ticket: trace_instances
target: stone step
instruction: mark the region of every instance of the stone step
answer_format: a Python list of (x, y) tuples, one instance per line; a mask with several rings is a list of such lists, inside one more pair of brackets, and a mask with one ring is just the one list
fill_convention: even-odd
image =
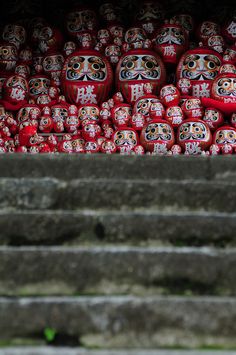
[(27, 177), (32, 178), (49, 176), (64, 180), (79, 179), (109, 179), (113, 178), (150, 180), (155, 179), (166, 179), (183, 180), (190, 179), (195, 180), (199, 179), (210, 180), (221, 180), (234, 181), (236, 174), (236, 156), (197, 157), (191, 156), (178, 156), (174, 157), (156, 156), (136, 156), (106, 155), (99, 154), (95, 155), (78, 154), (64, 155), (24, 155), (18, 154), (6, 155), (2, 154), (0, 157), (0, 177), (21, 178)]
[(0, 243), (3, 245), (48, 245), (94, 243), (116, 243), (142, 245), (154, 244), (167, 246), (172, 244), (176, 246), (213, 245), (221, 246), (230, 245), (236, 245), (235, 231), (236, 227), (236, 213), (200, 212), (160, 212), (155, 210), (123, 211), (106, 211), (84, 210), (71, 211), (51, 210), (42, 211), (38, 210), (26, 211), (22, 211), (0, 210), (0, 224), (1, 236)]
[(168, 179), (164, 180), (118, 179), (82, 179), (60, 180), (52, 177), (32, 178), (0, 178), (0, 209), (36, 209), (40, 210), (55, 209), (59, 209), (70, 210), (87, 208), (94, 209), (119, 209), (126, 210), (144, 208), (174, 211), (183, 210), (207, 210), (227, 212), (236, 212), (236, 183), (228, 181), (200, 180), (176, 180)]
[(217, 350), (213, 351), (193, 350), (183, 350), (185, 349), (177, 350), (146, 350), (148, 349), (140, 350), (87, 350), (79, 348), (55, 347), (55, 348), (47, 346), (49, 347), (20, 347), (0, 349), (0, 355), (236, 355), (236, 351), (231, 351)]
[(133, 348), (184, 347), (216, 347), (236, 348), (236, 298), (222, 297), (147, 297), (143, 298), (131, 296), (107, 297), (58, 297), (44, 298), (40, 297), (30, 298), (0, 298), (0, 340), (5, 341), (16, 338), (23, 338), (42, 339), (46, 328), (52, 329), (57, 335), (64, 336), (68, 335), (77, 339), (79, 344), (85, 347), (116, 348)]
[(0, 295), (9, 296), (56, 295), (108, 294), (126, 294), (130, 293), (138, 295), (173, 294), (183, 294), (187, 295), (198, 294), (224, 295), (231, 296), (236, 295), (236, 249), (224, 250), (219, 250), (211, 248), (177, 248), (171, 247), (167, 248), (153, 247), (147, 248), (125, 247), (20, 247), (0, 247)]

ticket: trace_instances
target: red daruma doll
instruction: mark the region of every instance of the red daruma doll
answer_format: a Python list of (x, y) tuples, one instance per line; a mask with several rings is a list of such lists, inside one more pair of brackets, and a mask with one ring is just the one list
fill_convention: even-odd
[(64, 93), (68, 101), (75, 104), (97, 104), (107, 99), (110, 91), (113, 79), (113, 73), (110, 65), (107, 59), (98, 52), (94, 50), (81, 50), (71, 54), (66, 60), (62, 72), (61, 80)]
[(120, 59), (118, 64), (116, 68), (116, 87), (117, 91), (121, 91), (126, 100), (130, 103), (134, 103), (136, 100), (145, 95), (144, 86), (145, 84), (150, 83), (152, 86), (154, 94), (158, 93), (160, 88), (165, 81), (166, 77), (166, 73), (164, 65), (160, 57), (154, 52), (149, 50), (141, 49), (134, 49), (136, 50), (131, 50), (124, 54)]
[(224, 145), (228, 144), (231, 145), (235, 150), (236, 146), (236, 130), (234, 127), (228, 126), (227, 125), (219, 128), (214, 132), (213, 139), (213, 144), (217, 144), (221, 149)]
[(210, 97), (210, 92), (211, 86), (213, 81), (216, 77), (222, 64), (222, 58), (218, 52), (205, 48), (195, 48), (197, 49), (190, 50), (183, 54), (179, 62), (177, 69), (176, 76), (177, 81), (182, 78), (189, 79), (192, 85), (192, 95), (196, 97)]
[(172, 84), (162, 87), (162, 88), (160, 92), (160, 97), (161, 101), (164, 105), (168, 107), (172, 106), (176, 106), (179, 104), (180, 100), (180, 94), (179, 90), (173, 85)]
[(206, 149), (211, 145), (212, 139), (211, 132), (209, 127), (204, 121), (197, 119), (188, 119), (184, 121), (178, 128), (177, 137), (177, 143), (184, 149), (186, 154), (194, 155), (197, 154), (201, 154), (202, 151)]
[(8, 78), (4, 83), (3, 88), (3, 98), (2, 103), (7, 110), (17, 111), (27, 103), (28, 96), (29, 90), (28, 82), (23, 76), (17, 75), (13, 75)]
[(187, 48), (188, 47), (187, 34), (181, 25), (177, 24), (163, 24), (157, 32), (155, 39), (154, 38), (155, 49), (161, 56), (165, 64), (169, 64), (176, 65), (180, 57)]
[(160, 152), (167, 152), (167, 150), (171, 148), (175, 141), (174, 131), (171, 125), (171, 124), (164, 120), (160, 119), (157, 119), (150, 121), (143, 127), (140, 138), (140, 141), (143, 147), (148, 151), (153, 152), (154, 150), (158, 150)]

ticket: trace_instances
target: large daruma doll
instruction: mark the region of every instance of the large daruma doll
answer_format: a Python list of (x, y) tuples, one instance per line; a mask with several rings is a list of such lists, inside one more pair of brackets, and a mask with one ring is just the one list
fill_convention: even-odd
[(137, 49), (135, 50), (131, 50), (126, 53), (121, 57), (116, 69), (116, 85), (117, 91), (121, 91), (126, 100), (130, 103), (134, 103), (138, 99), (145, 94), (144, 89), (144, 84), (149, 83), (152, 85), (153, 91), (154, 94), (159, 92), (161, 86), (165, 81), (166, 77), (166, 73), (164, 65), (160, 57), (154, 52), (149, 50), (141, 49)]
[(113, 73), (110, 65), (107, 59), (98, 52), (94, 50), (81, 50), (72, 53), (66, 60), (63, 67), (61, 79), (62, 85), (62, 89), (66, 98), (70, 103), (79, 104), (85, 104), (89, 103), (98, 104), (107, 99), (110, 91), (113, 79)]
[(176, 75), (178, 80), (184, 78), (190, 80), (192, 85), (192, 95), (196, 97), (209, 97), (211, 88), (212, 82), (216, 77), (222, 64), (222, 57), (215, 51), (202, 47), (190, 50), (183, 54), (179, 62)]

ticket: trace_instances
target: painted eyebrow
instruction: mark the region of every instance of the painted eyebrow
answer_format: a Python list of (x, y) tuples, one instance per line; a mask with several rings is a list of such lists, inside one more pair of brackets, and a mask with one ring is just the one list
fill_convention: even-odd
[(129, 57), (125, 57), (123, 61), (124, 62), (132, 60), (136, 60), (134, 61), (138, 60), (138, 56), (127, 56)]
[(145, 60), (147, 60), (155, 62), (156, 61), (154, 57), (150, 56), (143, 56), (142, 58)]
[(103, 61), (98, 57), (90, 57), (89, 59), (88, 57), (88, 62), (91, 63), (98, 62), (103, 63)]
[(205, 58), (203, 59), (212, 60), (217, 63), (220, 64), (220, 60), (215, 56), (211, 55), (207, 55), (203, 57)]
[(84, 62), (85, 60), (85, 58), (81, 56), (77, 56), (79, 57), (74, 57), (70, 60), (69, 64), (74, 64), (75, 61)]
[(200, 59), (200, 56), (196, 54), (188, 56), (187, 56), (185, 60), (184, 59), (184, 63), (185, 65), (188, 61), (192, 60), (196, 60)]
[(231, 82), (230, 78), (223, 78), (218, 81), (218, 85), (221, 85), (225, 82), (230, 83)]

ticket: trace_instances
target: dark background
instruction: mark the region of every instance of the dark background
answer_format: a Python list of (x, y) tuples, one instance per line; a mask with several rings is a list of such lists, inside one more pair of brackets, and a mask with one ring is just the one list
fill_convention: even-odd
[[(58, 25), (62, 25), (62, 21), (67, 11), (75, 6), (88, 5), (97, 11), (101, 3), (106, 2), (113, 2), (109, 0), (104, 1), (98, 0), (96, 2), (89, 0), (80, 1), (72, 0), (7, 0), (1, 2), (0, 9), (0, 19), (1, 23), (8, 21), (18, 21), (24, 19), (32, 19), (32, 16), (42, 16), (47, 18), (50, 22)], [(197, 21), (201, 21), (207, 19), (211, 19), (216, 21), (221, 24), (236, 13), (236, 9), (235, 0), (223, 0), (221, 4), (217, 6), (216, 1), (210, 0), (206, 1), (186, 0), (163, 0), (158, 2), (162, 4), (166, 14), (166, 18), (177, 13), (187, 13), (192, 14)], [(114, 2), (117, 9), (121, 14), (124, 25), (130, 25), (132, 22), (132, 15), (137, 7), (138, 3), (142, 3), (142, 0), (120, 0)]]

